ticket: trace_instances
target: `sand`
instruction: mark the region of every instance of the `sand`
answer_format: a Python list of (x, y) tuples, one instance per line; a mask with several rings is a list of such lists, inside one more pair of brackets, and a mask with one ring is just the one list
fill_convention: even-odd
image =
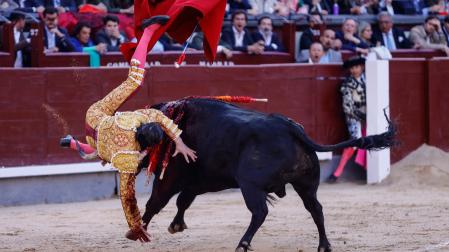
[[(233, 251), (250, 220), (250, 214), (244, 204), (240, 191), (232, 190), (199, 196), (187, 212), (185, 220), (189, 228), (181, 233), (169, 234), (167, 229), (176, 212), (175, 197), (171, 200), (165, 209), (152, 220), (149, 230), (152, 235), (152, 243), (143, 244), (127, 240), (124, 236), (127, 228), (118, 199), (77, 203), (8, 207), (0, 208), (0, 251)], [(447, 153), (429, 146), (423, 146), (392, 167), (392, 173), (387, 182), (376, 186), (350, 183), (324, 184), (320, 186), (318, 197), (323, 206), (328, 237), (335, 251), (449, 251), (449, 198)], [(255, 251), (315, 251), (318, 244), (318, 233), (309, 213), (305, 210), (300, 199), (291, 187), (287, 187), (287, 196), (271, 206), (269, 215), (253, 240), (252, 245)], [(142, 195), (137, 199), (142, 210), (149, 195)]]

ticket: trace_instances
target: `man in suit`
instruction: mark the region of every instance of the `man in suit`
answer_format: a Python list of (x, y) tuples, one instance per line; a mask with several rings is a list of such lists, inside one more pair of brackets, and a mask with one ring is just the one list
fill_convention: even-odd
[(278, 34), (273, 33), (273, 27), (271, 18), (267, 16), (262, 16), (258, 21), (258, 31), (254, 33), (253, 34), (253, 41), (258, 42), (260, 41), (264, 43), (264, 50), (267, 51), (277, 51), (281, 52), (285, 50), (284, 49), (277, 35)]
[(307, 20), (309, 24), (309, 27), (305, 30), (303, 32), (300, 39), (299, 45), (299, 49), (300, 51), (307, 50), (307, 52), (310, 47), (310, 46), (314, 41), (314, 37), (319, 36), (320, 34), (320, 29), (319, 31), (320, 25), (324, 23), (323, 22), (322, 15), (321, 14), (317, 12), (312, 12), (314, 13), (310, 13), (307, 17)]
[(107, 51), (110, 52), (119, 51), (119, 48), (121, 44), (127, 41), (127, 40), (124, 34), (119, 31), (119, 19), (114, 15), (108, 15), (103, 18), (104, 26), (104, 28), (98, 31), (96, 35), (96, 44), (103, 43), (107, 45)]
[(14, 43), (15, 58), (14, 63), (14, 67), (20, 68), (23, 67), (27, 67), (31, 66), (31, 48), (30, 39), (25, 37), (24, 31), (25, 25), (25, 14), (18, 12), (12, 12), (9, 18), (13, 25)]
[(370, 47), (358, 37), (356, 33), (357, 33), (358, 24), (356, 20), (353, 18), (346, 18), (343, 22), (341, 31), (337, 31), (336, 36), (342, 43), (342, 49), (345, 50), (352, 50), (350, 51), (356, 52), (360, 54), (367, 55), (369, 51), (368, 48)]
[(231, 29), (227, 29), (222, 32), (222, 40), (227, 44), (231, 45), (233, 50), (238, 51), (247, 52), (251, 54), (261, 54), (264, 50), (264, 43), (254, 42), (250, 34), (246, 28), (247, 16), (246, 12), (241, 10), (236, 10), (232, 15), (232, 25)]
[(442, 50), (449, 56), (449, 48), (447, 45), (446, 39), (442, 30), (440, 21), (437, 16), (428, 16), (425, 20), (424, 24), (413, 27), (410, 32), (410, 40), (414, 43), (416, 48)]
[(71, 43), (67, 31), (63, 28), (58, 26), (58, 13), (57, 8), (49, 7), (44, 10), (43, 14), (43, 18), (45, 25), (44, 40), (45, 52), (70, 52), (74, 51), (73, 45)]
[(407, 49), (412, 47), (412, 45), (405, 35), (403, 31), (393, 27), (393, 22), (391, 14), (387, 12), (381, 12), (378, 16), (378, 29), (374, 29), (372, 40), (373, 45), (378, 43), (378, 41), (382, 45), (388, 48), (390, 51), (398, 49)]

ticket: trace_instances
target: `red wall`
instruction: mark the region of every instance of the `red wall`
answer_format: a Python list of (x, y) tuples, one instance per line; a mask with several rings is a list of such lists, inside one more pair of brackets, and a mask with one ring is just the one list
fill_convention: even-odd
[[(345, 139), (347, 135), (343, 118), (339, 88), (343, 72), (340, 65), (325, 65), (315, 66), (307, 65), (287, 64), (285, 65), (271, 65), (227, 67), (206, 67), (190, 66), (177, 69), (171, 66), (153, 67), (147, 73), (145, 83), (136, 96), (129, 100), (123, 109), (131, 110), (147, 105), (191, 95), (243, 95), (269, 98), (269, 103), (252, 104), (248, 106), (265, 112), (275, 112), (285, 114), (303, 124), (306, 130), (317, 142), (331, 144)], [(74, 152), (59, 148), (58, 139), (68, 132), (82, 139), (83, 133), (85, 112), (89, 106), (119, 84), (126, 77), (127, 69), (121, 68), (92, 69), (88, 68), (39, 68), (22, 70), (8, 69), (0, 69), (1, 82), (0, 87), (0, 166), (9, 166), (73, 162), (81, 161)], [(423, 60), (391, 61), (390, 74), (391, 83), (390, 94), (392, 117), (398, 120), (402, 145), (392, 152), (393, 161), (398, 159), (429, 139), (428, 116), (432, 119), (430, 125), (439, 131), (430, 134), (431, 144), (448, 149), (448, 143), (440, 138), (449, 135), (449, 130), (443, 125), (447, 118), (441, 118), (440, 113), (447, 112), (448, 104), (444, 102), (449, 95), (449, 89), (443, 85), (447, 71), (438, 70), (430, 85), (427, 77), (428, 69), (428, 62)], [(64, 130), (53, 117), (46, 113), (43, 104), (47, 104), (68, 122), (68, 129)], [(436, 100), (428, 101), (429, 92), (437, 93)], [(445, 60), (447, 70), (449, 61)]]

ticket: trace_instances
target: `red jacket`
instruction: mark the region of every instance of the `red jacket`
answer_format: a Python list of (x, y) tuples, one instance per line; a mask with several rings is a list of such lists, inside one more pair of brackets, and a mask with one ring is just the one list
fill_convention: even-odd
[[(220, 38), (220, 34), (226, 6), (226, 0), (174, 0), (150, 1), (155, 3), (149, 3), (149, 0), (134, 0), (135, 35), (139, 41), (144, 31), (140, 28), (143, 20), (156, 15), (167, 15), (171, 17), (168, 23), (157, 30), (152, 37), (148, 46), (148, 51), (150, 51), (159, 38), (166, 32), (179, 43), (184, 43), (192, 33), (198, 21), (204, 36), (204, 50), (206, 58), (211, 62), (215, 58), (217, 46)], [(120, 49), (129, 63), (137, 44), (135, 43), (127, 43), (122, 45)]]

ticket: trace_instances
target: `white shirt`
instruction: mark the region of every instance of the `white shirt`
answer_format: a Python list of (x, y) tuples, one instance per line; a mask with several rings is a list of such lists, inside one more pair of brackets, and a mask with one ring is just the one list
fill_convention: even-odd
[(56, 34), (50, 31), (47, 27), (48, 26), (45, 26), (45, 30), (47, 35), (47, 42), (48, 46), (47, 49), (50, 49), (56, 47)]
[[(385, 47), (386, 47), (390, 50), (396, 50), (397, 48), (396, 43), (395, 45), (394, 37), (392, 31), (392, 29), (389, 29), (391, 30), (387, 33), (382, 33), (382, 35)], [(390, 43), (392, 48), (388, 48), (389, 43)], [(390, 40), (390, 42), (387, 41)]]
[(242, 47), (243, 45), (243, 41), (245, 33), (245, 32), (243, 29), (242, 32), (239, 32), (233, 25), (232, 28), (234, 35), (235, 41), (235, 45), (233, 46), (238, 47)]
[[(16, 59), (14, 63), (14, 67), (21, 68), (19, 67), (23, 67), (22, 52), (21, 50), (20, 50), (16, 52)], [(19, 43), (20, 39), (21, 32), (19, 31), (14, 27), (14, 38), (15, 44)]]
[(272, 32), (270, 32), (267, 34), (260, 30), (259, 31), (259, 32), (262, 36), (264, 38), (265, 46), (269, 46), (271, 45), (272, 37)]

